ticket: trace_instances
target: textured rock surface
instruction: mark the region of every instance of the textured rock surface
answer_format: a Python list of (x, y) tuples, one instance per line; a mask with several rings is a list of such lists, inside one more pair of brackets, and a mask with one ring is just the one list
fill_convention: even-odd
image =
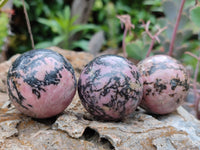
[[(121, 150), (131, 150), (135, 149), (140, 150), (148, 149), (168, 150), (185, 149), (196, 150), (200, 149), (200, 122), (197, 120), (190, 114), (181, 107), (179, 107), (177, 111), (168, 115), (162, 116), (152, 116), (146, 113), (143, 109), (138, 109), (135, 114), (128, 119), (121, 122), (101, 122), (94, 120), (90, 114), (88, 114), (82, 106), (77, 94), (68, 108), (60, 115), (53, 118), (42, 120), (35, 120), (25, 116), (15, 109), (13, 105), (8, 101), (8, 97), (4, 90), (0, 95), (0, 150), (37, 149), (43, 150), (44, 149), (53, 150), (57, 149), (76, 150), (108, 150), (112, 149)], [(63, 51), (57, 48), (53, 48), (68, 58), (76, 71), (77, 78), (84, 65), (92, 59), (91, 55), (84, 53), (77, 53), (69, 51)], [(7, 69), (4, 65), (0, 64), (1, 74), (6, 74)], [(1, 84), (0, 89), (6, 89), (5, 84)], [(9, 65), (12, 61), (10, 60), (4, 63)], [(3, 65), (5, 69), (1, 70)]]

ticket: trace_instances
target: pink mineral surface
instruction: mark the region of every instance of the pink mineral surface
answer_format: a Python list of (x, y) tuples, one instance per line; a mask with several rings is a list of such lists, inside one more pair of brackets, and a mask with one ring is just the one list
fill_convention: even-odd
[(126, 59), (122, 57), (114, 55), (103, 55), (96, 58), (89, 63), (83, 70), (80, 76), (78, 84), (78, 90), (79, 96), (83, 105), (87, 111), (99, 119), (106, 120), (119, 120), (124, 118), (133, 113), (138, 105), (142, 97), (142, 91), (143, 87), (142, 84), (142, 80), (139, 74), (135, 65)]
[(143, 79), (143, 87), (144, 85), (143, 94), (143, 99), (140, 105), (149, 112), (151, 113), (158, 114), (165, 114), (170, 113), (176, 110), (178, 106), (179, 106), (183, 103), (185, 98), (186, 98), (189, 88), (189, 80), (187, 74), (187, 73), (184, 67), (180, 62), (173, 58), (165, 55), (154, 55), (156, 56), (149, 57), (145, 59), (138, 63), (138, 69)]
[(70, 63), (61, 55), (51, 50), (43, 49), (36, 50), (32, 50), (25, 53), (16, 59), (10, 68), (7, 76), (8, 92), (10, 99), (17, 109), (23, 113), (29, 116), (36, 118), (46, 118), (54, 116), (62, 112), (71, 102), (75, 94), (76, 90), (76, 80), (73, 69)]

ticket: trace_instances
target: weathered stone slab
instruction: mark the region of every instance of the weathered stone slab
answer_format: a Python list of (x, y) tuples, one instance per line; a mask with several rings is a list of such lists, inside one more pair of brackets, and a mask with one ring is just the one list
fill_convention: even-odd
[[(147, 114), (140, 110), (134, 116), (127, 119), (122, 122), (100, 122), (96, 120), (89, 120), (93, 118), (91, 117), (88, 121), (80, 112), (79, 114), (68, 112), (59, 117), (53, 125), (53, 129), (61, 130), (66, 132), (73, 138), (80, 138), (83, 134), (86, 129), (89, 128), (95, 131), (99, 134), (99, 140), (106, 139), (110, 142), (114, 148), (122, 150), (126, 148), (133, 149), (161, 149), (170, 148), (177, 149), (181, 148), (186, 149), (198, 149), (200, 145), (200, 138), (198, 128), (200, 128), (199, 122), (194, 118), (188, 122), (189, 121), (183, 121), (183, 117), (179, 112), (184, 110), (181, 106), (177, 112), (167, 116), (167, 120), (161, 118), (165, 116), (160, 117), (161, 119), (159, 120)], [(186, 115), (192, 115), (185, 111)], [(189, 122), (192, 122), (190, 126)]]

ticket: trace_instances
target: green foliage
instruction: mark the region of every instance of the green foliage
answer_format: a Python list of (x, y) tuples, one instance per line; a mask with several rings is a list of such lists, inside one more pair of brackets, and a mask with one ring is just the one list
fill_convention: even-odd
[[(142, 30), (138, 22), (140, 19), (145, 20), (150, 20), (154, 24), (156, 20), (154, 16), (150, 13), (148, 11), (149, 6), (144, 5), (142, 0), (137, 0), (133, 1), (115, 0), (96, 0), (94, 4), (93, 10), (89, 19), (89, 24), (83, 25), (78, 25), (74, 26), (73, 24), (77, 17), (69, 18), (70, 14), (67, 17), (65, 5), (69, 5), (69, 1), (57, 0), (53, 2), (46, 0), (33, 0), (25, 3), (28, 13), (32, 29), (34, 40), (36, 44), (36, 47), (47, 47), (51, 45), (57, 45), (64, 48), (73, 49), (79, 48), (82, 50), (87, 50), (88, 46), (88, 42), (90, 38), (96, 31), (103, 30), (105, 34), (106, 40), (104, 47), (105, 49), (110, 48), (116, 48), (121, 47), (121, 43), (123, 35), (123, 29), (121, 29), (120, 22), (116, 17), (118, 15), (127, 14), (131, 15), (132, 19), (132, 23), (136, 25), (136, 29), (134, 30), (133, 35), (129, 35), (126, 39), (130, 41), (139, 37), (140, 37)], [(20, 31), (19, 33), (15, 33), (15, 35), (12, 39), (12, 48), (16, 53), (20, 52), (21, 53), (30, 49), (31, 49), (31, 44), (25, 23), (25, 20), (23, 14), (22, 1), (12, 0), (16, 8), (21, 11), (21, 22), (24, 22), (23, 27), (20, 23), (20, 28), (16, 31)], [(78, 41), (71, 41), (70, 37), (79, 32), (81, 31), (80, 37)]]
[(70, 9), (67, 5), (63, 10), (63, 11), (56, 12), (55, 15), (53, 13), (50, 18), (46, 19), (47, 18), (39, 18), (38, 21), (44, 25), (48, 26), (51, 30), (52, 32), (56, 34), (53, 38), (52, 40), (39, 43), (36, 46), (36, 48), (42, 48), (51, 46), (56, 45), (62, 48), (69, 49), (75, 48), (76, 47), (80, 47), (85, 50), (87, 50), (88, 49), (86, 40), (84, 41), (80, 41), (80, 43), (74, 43), (73, 41), (69, 41), (72, 36), (81, 31), (85, 31), (83, 32), (86, 33), (90, 30), (96, 30), (100, 29), (96, 26), (92, 24), (83, 24), (85, 25), (75, 24), (77, 17), (78, 16), (75, 16), (71, 18), (71, 14)]
[[(186, 64), (192, 67), (193, 69), (194, 70), (196, 66), (197, 62), (197, 59), (194, 58), (187, 54), (184, 54), (182, 57), (182, 61)], [(198, 51), (196, 50), (192, 50), (194, 51), (189, 51), (198, 56)], [(196, 47), (200, 44), (197, 42), (194, 44), (195, 46)]]
[[(200, 20), (199, 16), (200, 12), (200, 7), (198, 4), (197, 6), (191, 9), (190, 12), (190, 16), (191, 20), (196, 26), (197, 29), (198, 27), (198, 41), (196, 41), (196, 51), (194, 50), (191, 52), (197, 56), (200, 56), (199, 50), (200, 48), (199, 44), (200, 36), (200, 32), (199, 28), (200, 24)], [(197, 60), (190, 56), (184, 56), (183, 58), (185, 63), (191, 65), (193, 68), (194, 70), (196, 68)], [(198, 75), (197, 79), (200, 83), (200, 73), (198, 73)]]
[[(168, 28), (167, 29), (165, 33), (160, 36), (162, 47), (164, 49), (165, 53), (168, 52), (170, 43), (171, 41), (172, 35), (175, 25), (179, 9), (180, 9), (180, 5), (177, 1), (169, 0), (163, 0), (162, 4), (163, 8), (163, 11), (165, 15), (166, 16), (158, 20), (159, 25), (162, 27), (167, 25)], [(189, 5), (184, 7), (179, 25), (178, 30), (176, 34), (176, 38), (175, 40), (173, 56), (177, 58), (178, 59), (180, 59), (182, 54), (187, 50), (188, 50), (189, 46), (192, 43), (187, 42), (189, 38), (193, 35), (193, 30), (191, 27), (191, 26), (188, 9), (192, 8)], [(190, 27), (189, 29), (188, 26), (190, 26)]]
[(4, 6), (8, 0), (0, 0), (0, 8)]
[[(35, 43), (39, 43), (45, 41), (54, 37), (55, 35), (56, 34), (52, 33), (49, 27), (45, 26), (42, 24), (38, 22), (38, 18), (47, 18), (53, 15), (57, 12), (63, 10), (65, 3), (63, 0), (55, 0), (52, 4), (52, 1), (44, 0), (36, 0), (32, 1), (25, 1), (25, 5), (27, 10), (30, 21), (30, 22), (32, 29), (33, 36)], [(10, 39), (9, 51), (12, 53), (22, 53), (31, 49), (32, 49), (28, 31), (27, 28), (24, 14), (23, 9), (23, 4), (21, 0), (13, 0), (14, 7), (15, 11), (15, 15), (13, 16), (12, 25), (12, 31), (14, 34)]]
[[(48, 47), (54, 45), (58, 46), (65, 49), (76, 49), (78, 48), (82, 50), (88, 50), (88, 42), (93, 33), (100, 30), (100, 28), (93, 24), (88, 24), (80, 25), (74, 23), (79, 16), (71, 17), (70, 7), (69, 9), (68, 3), (62, 0), (55, 0), (54, 3), (47, 0), (35, 0), (25, 3), (28, 13), (32, 29), (34, 40), (37, 48), (41, 48)], [(18, 25), (16, 25), (17, 31), (11, 40), (11, 49), (13, 49), (15, 53), (22, 53), (32, 48), (28, 33), (24, 16), (23, 9), (21, 1), (13, 0), (14, 4), (17, 10), (16, 12), (23, 16), (17, 18), (20, 18), (22, 23)], [(79, 39), (75, 41), (70, 37), (78, 33)]]
[(190, 16), (192, 21), (198, 26), (200, 26), (200, 15), (199, 17), (200, 11), (200, 6), (198, 6), (194, 8), (190, 11)]
[[(13, 0), (13, 5), (17, 7), (18, 8), (23, 6), (23, 4), (22, 0)], [(26, 8), (27, 8), (28, 10), (29, 6), (26, 2), (27, 1), (24, 1), (25, 3)]]
[[(29, 1), (28, 4), (25, 0), (25, 6), (28, 11), (33, 10), (35, 11), (31, 13), (29, 13), (30, 20), (37, 19), (36, 17), (43, 16), (48, 16), (48, 17), (52, 15), (52, 12), (58, 11), (63, 8), (65, 7), (63, 7), (65, 4), (63, 0), (54, 0), (53, 4), (51, 1), (43, 0), (35, 0), (33, 1)], [(23, 2), (20, 0), (13, 0), (13, 3), (15, 7), (19, 8), (23, 7)]]
[(126, 49), (128, 56), (135, 59), (136, 60), (140, 60), (144, 59), (148, 50), (149, 45), (145, 45), (143, 41), (139, 40), (137, 40), (133, 42), (127, 44)]
[(120, 25), (118, 24), (118, 20), (116, 18), (117, 12), (115, 8), (115, 6), (113, 2), (107, 2), (106, 5), (104, 5), (102, 0), (96, 0), (94, 6), (93, 11), (96, 12), (97, 15), (98, 13), (97, 18), (96, 16), (94, 17), (98, 20), (95, 20), (99, 25), (100, 23), (102, 28), (106, 34), (107, 38), (107, 47), (117, 48), (118, 47), (118, 43), (122, 40), (122, 36), (118, 36), (120, 35)]
[(140, 0), (131, 1), (117, 0), (110, 0), (112, 1), (104, 0), (96, 0), (94, 5), (93, 12), (93, 18), (97, 18), (96, 19), (92, 21), (101, 26), (105, 33), (107, 39), (105, 44), (106, 46), (104, 47), (115, 48), (120, 47), (123, 36), (123, 29), (121, 29), (120, 23), (119, 19), (116, 18), (117, 15), (129, 14), (131, 16), (132, 20), (131, 20), (134, 25), (135, 23), (135, 29), (133, 33), (133, 35), (128, 35), (127, 39), (130, 41), (137, 38), (141, 36), (142, 30), (140, 26), (139, 20), (150, 20), (154, 24), (156, 19), (155, 19), (154, 15), (153, 15), (147, 11), (148, 7), (142, 3), (144, 2)]
[(162, 12), (163, 10), (161, 6), (161, 0), (145, 0), (144, 3), (146, 5), (151, 6), (150, 10), (153, 12)]
[(8, 35), (8, 27), (9, 19), (7, 14), (5, 13), (0, 13), (0, 53), (2, 49), (2, 47), (4, 44), (5, 39)]
[[(156, 21), (155, 25), (151, 25), (151, 32), (155, 32), (157, 30), (156, 28), (157, 26), (161, 28), (167, 26), (167, 30), (166, 30), (160, 35), (159, 36), (161, 43), (159, 44), (154, 45), (153, 53), (155, 54), (162, 53), (167, 53), (169, 50), (169, 46), (171, 41), (172, 35), (175, 25), (180, 5), (178, 1), (168, 0), (163, 0), (159, 2), (159, 1), (146, 0), (144, 4), (151, 6), (152, 8), (158, 7), (159, 13), (164, 13), (163, 17), (158, 18)], [(189, 40), (195, 33), (198, 33), (198, 30), (191, 21), (189, 15), (190, 17), (190, 11), (189, 11), (193, 5), (191, 5), (191, 1), (186, 3), (182, 14), (178, 29), (176, 36), (174, 47), (174, 51), (173, 56), (177, 58), (177, 59), (181, 59), (185, 51), (188, 51), (189, 48), (195, 48), (193, 49), (197, 48), (193, 46), (193, 41), (195, 42), (195, 40)], [(140, 36), (140, 40), (143, 44), (144, 45), (138, 44), (140, 45), (137, 44), (139, 50), (138, 53), (134, 55), (136, 56), (133, 58), (138, 59), (138, 58), (143, 59), (144, 57), (143, 53), (150, 44), (151, 39), (144, 36), (143, 37), (142, 39)], [(128, 49), (128, 56), (132, 57), (134, 56), (132, 53), (130, 56), (130, 52)], [(131, 44), (128, 46), (133, 45), (133, 49), (135, 45)], [(198, 14), (194, 13), (197, 17), (199, 13)], [(141, 49), (146, 49), (142, 52)], [(131, 50), (135, 53), (137, 53), (133, 50)], [(153, 11), (153, 9), (149, 10)], [(199, 19), (199, 17), (196, 18)], [(131, 42), (134, 43), (136, 42)]]

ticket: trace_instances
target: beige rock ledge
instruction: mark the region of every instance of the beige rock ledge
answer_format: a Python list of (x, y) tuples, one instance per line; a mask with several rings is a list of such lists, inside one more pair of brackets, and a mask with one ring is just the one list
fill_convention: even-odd
[[(3, 150), (30, 150), (47, 150), (108, 150), (112, 149), (121, 150), (166, 150), (196, 150), (200, 149), (200, 122), (196, 119), (182, 107), (179, 107), (176, 112), (162, 116), (153, 116), (148, 114), (143, 110), (139, 108), (133, 115), (122, 122), (103, 122), (93, 119), (84, 109), (81, 104), (77, 94), (68, 108), (60, 115), (51, 119), (38, 120), (25, 116), (15, 109), (13, 105), (10, 102), (5, 90), (6, 88), (5, 84), (1, 84), (1, 89), (5, 89), (0, 92), (0, 149)], [(93, 57), (89, 54), (83, 52), (79, 53), (68, 51), (64, 51), (54, 47), (53, 49), (59, 52), (69, 59), (76, 71), (77, 77), (83, 67), (83, 66), (89, 62)], [(5, 76), (8, 68), (3, 69), (6, 71), (2, 72), (1, 67), (6, 67), (0, 63), (1, 74), (4, 74), (4, 78), (0, 78), (2, 82), (5, 83)], [(11, 64), (12, 60), (7, 61), (3, 64)]]

